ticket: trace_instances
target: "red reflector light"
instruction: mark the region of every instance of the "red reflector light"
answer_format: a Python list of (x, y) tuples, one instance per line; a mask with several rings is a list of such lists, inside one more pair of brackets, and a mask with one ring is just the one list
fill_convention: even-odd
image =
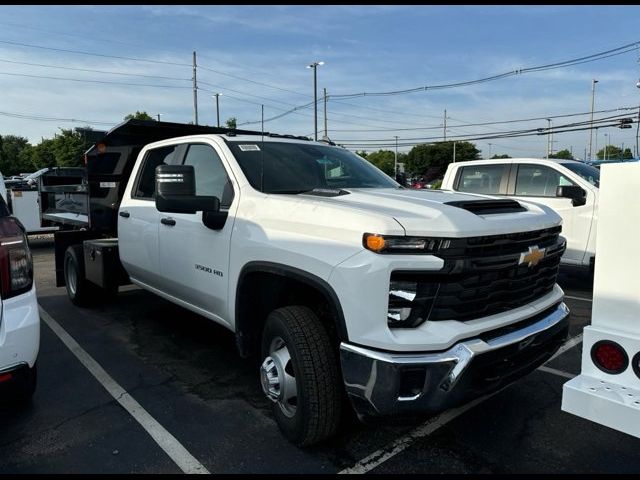
[(13, 376), (11, 373), (6, 373), (4, 374), (0, 374), (0, 383), (10, 380), (14, 377)]
[(627, 368), (629, 361), (628, 357), (624, 349), (618, 344), (614, 342), (606, 340), (595, 342), (591, 350), (591, 357), (594, 364), (601, 370), (610, 374), (617, 374), (621, 373)]

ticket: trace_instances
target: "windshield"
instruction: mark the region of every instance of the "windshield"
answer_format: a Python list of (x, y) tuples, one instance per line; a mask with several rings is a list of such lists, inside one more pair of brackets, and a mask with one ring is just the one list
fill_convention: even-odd
[(317, 189), (368, 188), (397, 188), (400, 186), (388, 176), (365, 160), (351, 152), (341, 148), (310, 143), (243, 141), (228, 141), (229, 146), (250, 183), (255, 189), (269, 193), (299, 193)]
[(563, 163), (562, 165), (578, 175), (593, 185), (599, 188), (600, 174), (599, 170), (589, 165), (584, 164), (580, 163)]

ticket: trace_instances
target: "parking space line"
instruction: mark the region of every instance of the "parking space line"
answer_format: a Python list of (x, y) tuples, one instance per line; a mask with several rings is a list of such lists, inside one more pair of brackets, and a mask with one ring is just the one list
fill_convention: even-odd
[(437, 416), (429, 420), (419, 427), (366, 457), (352, 466), (337, 473), (339, 474), (363, 474), (368, 472), (406, 449), (416, 440), (429, 435), (467, 411), (502, 391), (502, 389), (493, 393), (477, 399), (470, 403), (455, 409), (448, 410)]
[(577, 376), (576, 375), (549, 367), (543, 365), (538, 368), (538, 370), (549, 373), (564, 377), (570, 379), (571, 379)]
[[(455, 409), (448, 410), (439, 415), (434, 417), (412, 431), (366, 457), (358, 462), (353, 466), (338, 472), (338, 474), (364, 474), (375, 468), (406, 449), (416, 440), (429, 435), (467, 411), (501, 392), (508, 387), (508, 385), (499, 390)], [(545, 363), (547, 363), (566, 351), (574, 347), (582, 342), (582, 333), (569, 340), (559, 348), (557, 352)], [(547, 367), (544, 365), (537, 368), (543, 371), (573, 378), (571, 374)]]
[(101, 367), (43, 308), (39, 306), (40, 317), (107, 391), (142, 427), (184, 473), (208, 474), (209, 472), (195, 457), (191, 455), (181, 443), (158, 422)]
[(582, 342), (584, 334), (580, 333), (563, 344), (556, 352), (546, 363), (550, 362), (568, 350), (578, 345)]
[(578, 297), (567, 295), (565, 295), (564, 298), (569, 299), (588, 302), (593, 302), (593, 299), (588, 298), (584, 297)]

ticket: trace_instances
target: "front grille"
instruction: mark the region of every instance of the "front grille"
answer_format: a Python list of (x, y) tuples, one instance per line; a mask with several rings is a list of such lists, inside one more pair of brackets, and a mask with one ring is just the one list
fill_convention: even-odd
[[(523, 233), (452, 240), (452, 248), (435, 254), (445, 260), (444, 268), (437, 273), (411, 272), (393, 272), (390, 280), (410, 281), (439, 284), (439, 288), (428, 315), (428, 321), (455, 320), (466, 321), (500, 313), (520, 307), (546, 295), (553, 289), (558, 272), (560, 260), (565, 248), (565, 242), (559, 235), (560, 227)], [(529, 267), (527, 263), (519, 264), (521, 254), (535, 246), (546, 251), (546, 255), (537, 265)]]

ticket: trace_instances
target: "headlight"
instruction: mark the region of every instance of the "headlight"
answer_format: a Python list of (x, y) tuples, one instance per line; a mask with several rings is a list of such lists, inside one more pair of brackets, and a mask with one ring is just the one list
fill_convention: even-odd
[(387, 321), (390, 328), (414, 328), (425, 322), (428, 318), (437, 295), (440, 284), (434, 283), (425, 283), (412, 280), (410, 274), (405, 275), (401, 274), (392, 274), (389, 290)]
[(381, 235), (369, 233), (363, 234), (363, 246), (369, 250), (378, 253), (393, 253), (416, 254), (428, 254), (435, 253), (440, 250), (449, 248), (452, 242), (448, 239), (421, 237), (393, 236)]

